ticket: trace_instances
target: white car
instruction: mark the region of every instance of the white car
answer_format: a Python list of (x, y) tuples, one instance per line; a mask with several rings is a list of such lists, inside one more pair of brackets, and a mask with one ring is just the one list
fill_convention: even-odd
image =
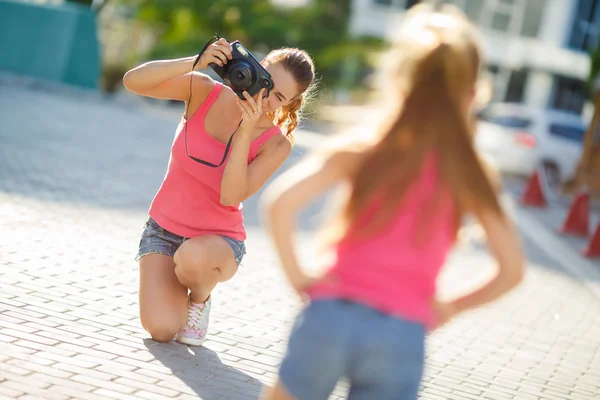
[(478, 124), (475, 145), (482, 157), (501, 172), (529, 176), (539, 167), (543, 167), (547, 177), (553, 185), (564, 181), (573, 176), (583, 150), (583, 142), (587, 127), (582, 117), (576, 114), (558, 110), (533, 108), (513, 103), (495, 103), (481, 110), (478, 114)]

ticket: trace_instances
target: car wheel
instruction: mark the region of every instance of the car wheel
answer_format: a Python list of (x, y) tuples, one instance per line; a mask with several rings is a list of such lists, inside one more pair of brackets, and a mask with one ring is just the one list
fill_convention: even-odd
[(543, 173), (544, 184), (549, 191), (552, 197), (556, 198), (560, 196), (562, 192), (562, 183), (560, 171), (559, 167), (555, 163), (551, 161), (544, 161), (541, 166)]

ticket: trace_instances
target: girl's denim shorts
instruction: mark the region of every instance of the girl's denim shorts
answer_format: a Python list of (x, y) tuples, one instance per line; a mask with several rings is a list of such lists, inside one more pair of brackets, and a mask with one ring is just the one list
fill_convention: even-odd
[(289, 338), (287, 351), (282, 361), (279, 372), (280, 382), (296, 400), (327, 400), (340, 378), (346, 377), (350, 384), (348, 399), (361, 400), (416, 400), (423, 373), (425, 352), (425, 327), (421, 324), (390, 316), (358, 303), (339, 299), (321, 299), (312, 301), (298, 316)]
[[(137, 261), (142, 257), (149, 254), (161, 254), (173, 257), (179, 246), (190, 238), (182, 237), (163, 228), (155, 221), (150, 216), (144, 225), (141, 238), (139, 244), (139, 249), (135, 260)], [(223, 235), (219, 235), (231, 246), (238, 266), (240, 265), (243, 258), (246, 253), (246, 249), (244, 241), (240, 241)]]

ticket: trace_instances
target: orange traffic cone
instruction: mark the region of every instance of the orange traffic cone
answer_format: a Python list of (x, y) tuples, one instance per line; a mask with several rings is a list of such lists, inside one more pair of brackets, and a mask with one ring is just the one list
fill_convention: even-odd
[(521, 203), (525, 205), (536, 207), (546, 207), (547, 203), (544, 197), (543, 192), (541, 188), (539, 176), (538, 171), (535, 171), (529, 180), (525, 191), (521, 199)]
[(599, 222), (586, 248), (582, 252), (584, 256), (589, 257), (596, 257), (600, 256), (600, 224)]
[(565, 234), (572, 234), (578, 236), (588, 236), (589, 232), (588, 222), (589, 218), (589, 195), (586, 191), (578, 195), (573, 202), (570, 207), (568, 214), (560, 231)]

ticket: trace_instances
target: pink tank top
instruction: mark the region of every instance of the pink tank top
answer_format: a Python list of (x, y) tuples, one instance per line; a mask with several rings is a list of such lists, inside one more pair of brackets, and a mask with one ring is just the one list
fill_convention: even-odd
[[(435, 195), (438, 186), (436, 159), (429, 156), (424, 163), (421, 175), (407, 192), (400, 208), (384, 229), (367, 239), (355, 240), (347, 235), (335, 247), (335, 259), (327, 274), (327, 278), (311, 287), (308, 292), (312, 299), (331, 298), (347, 299), (367, 305), (383, 313), (417, 322), (429, 326), (433, 321), (431, 305), (436, 289), (436, 278), (455, 239), (454, 228), (454, 204), (450, 195), (441, 195), (433, 217), (428, 218), (419, 212)], [(413, 241), (418, 225), (423, 221), (427, 224), (423, 232), (425, 239), (420, 242)], [(373, 202), (360, 217), (365, 218), (377, 211), (377, 202)]]
[[(208, 111), (217, 99), (222, 89), (222, 83), (216, 82), (209, 95), (193, 116), (187, 121), (182, 117), (173, 142), (167, 171), (163, 181), (150, 206), (149, 213), (152, 218), (165, 229), (183, 237), (194, 237), (207, 234), (214, 234), (227, 236), (237, 240), (245, 240), (246, 236), (241, 203), (235, 206), (223, 206), (220, 202), (221, 182), (227, 161), (217, 168), (210, 167), (197, 162), (187, 156), (184, 140), (183, 127), (187, 123), (187, 145), (190, 155), (217, 165), (221, 162), (226, 146), (208, 133), (205, 128), (205, 122)], [(248, 159), (248, 165), (252, 162), (263, 144), (271, 138), (282, 133), (278, 127), (273, 127), (265, 132), (251, 143)], [(230, 149), (227, 159), (231, 153)]]

